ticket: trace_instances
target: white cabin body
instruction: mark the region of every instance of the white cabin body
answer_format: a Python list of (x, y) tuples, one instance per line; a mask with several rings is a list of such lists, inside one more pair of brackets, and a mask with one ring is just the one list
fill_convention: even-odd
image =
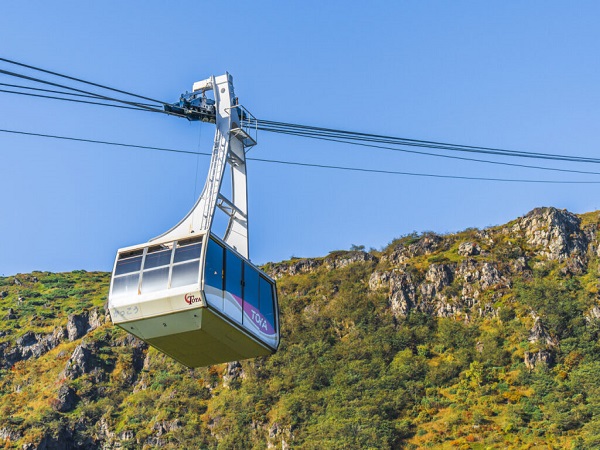
[[(257, 143), (248, 132), (248, 124), (255, 120), (238, 102), (234, 95), (232, 76), (227, 74), (195, 83), (193, 91), (202, 96), (211, 89), (214, 94), (216, 130), (209, 172), (202, 194), (190, 212), (172, 229), (146, 243), (119, 249), (114, 264), (108, 303), (112, 322), (190, 368), (272, 354), (277, 350), (279, 343), (279, 317), (275, 281), (249, 261), (246, 171), (245, 149)], [(217, 207), (230, 217), (223, 239), (210, 232)], [(231, 168), (232, 198), (226, 198), (221, 192), (221, 184), (226, 166)]]

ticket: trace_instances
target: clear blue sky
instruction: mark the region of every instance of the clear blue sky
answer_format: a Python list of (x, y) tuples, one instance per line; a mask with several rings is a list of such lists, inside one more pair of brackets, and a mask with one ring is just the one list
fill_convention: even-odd
[[(0, 17), (1, 56), (173, 102), (197, 80), (230, 71), (241, 102), (259, 118), (415, 138), (531, 151), (598, 156), (600, 105), (600, 3), (544, 1), (315, 2), (203, 2), (197, 1), (5, 2)], [(110, 270), (116, 248), (146, 241), (176, 224), (192, 206), (204, 182), (209, 159), (1, 134), (0, 275), (37, 270)], [(405, 233), (428, 230), (445, 232), (504, 223), (538, 206), (549, 205), (580, 212), (598, 209), (600, 185), (568, 186), (509, 184), (350, 173), (249, 162), (251, 257), (257, 263), (286, 259), (292, 256), (318, 256), (356, 244), (379, 248)], [(165, 116), (0, 94), (0, 128), (209, 152), (214, 127)], [(575, 179), (571, 176), (392, 153), (263, 133), (251, 155), (258, 157), (395, 170), (479, 176)], [(0, 82), (15, 82), (0, 75)]]

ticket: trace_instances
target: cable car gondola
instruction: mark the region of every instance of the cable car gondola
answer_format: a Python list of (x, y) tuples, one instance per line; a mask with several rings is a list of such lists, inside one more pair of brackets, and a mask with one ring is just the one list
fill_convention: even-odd
[[(180, 223), (167, 232), (143, 244), (119, 249), (114, 264), (108, 301), (112, 322), (190, 368), (272, 354), (277, 350), (279, 343), (279, 316), (275, 281), (249, 261), (246, 171), (245, 150), (257, 143), (251, 134), (251, 125), (257, 121), (237, 103), (230, 74), (194, 83), (191, 99), (204, 98), (207, 91), (214, 92), (214, 108), (207, 108), (212, 102), (181, 101), (170, 106), (190, 119), (216, 123), (216, 130), (209, 173), (203, 191), (194, 207)], [(222, 239), (210, 230), (217, 207), (229, 216), (227, 229)], [(220, 191), (226, 165), (231, 167), (232, 198), (228, 199)]]

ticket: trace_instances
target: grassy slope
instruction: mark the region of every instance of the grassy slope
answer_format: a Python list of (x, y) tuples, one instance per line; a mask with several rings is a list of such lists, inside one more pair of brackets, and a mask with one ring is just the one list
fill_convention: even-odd
[[(493, 297), (498, 316), (442, 318), (416, 313), (396, 322), (390, 313), (386, 290), (370, 292), (367, 283), (373, 270), (391, 268), (388, 261), (357, 263), (333, 271), (323, 267), (309, 273), (279, 279), (283, 337), (280, 351), (275, 356), (242, 363), (243, 377), (224, 381), (225, 365), (189, 371), (155, 351), (137, 348), (125, 334), (106, 323), (83, 338), (93, 348), (98, 370), (72, 380), (64, 376), (65, 365), (80, 341), (65, 341), (41, 357), (19, 362), (0, 373), (0, 430), (9, 428), (22, 434), (6, 441), (7, 448), (20, 448), (27, 442), (37, 443), (44, 436), (57, 436), (66, 428), (83, 449), (95, 441), (120, 442), (125, 449), (158, 446), (162, 448), (266, 448), (268, 443), (281, 447), (283, 440), (296, 448), (535, 448), (590, 448), (600, 445), (600, 354), (598, 346), (600, 327), (583, 316), (597, 301), (597, 259), (592, 256), (586, 273), (576, 276), (560, 274), (561, 264), (541, 264), (528, 277), (511, 279), (511, 287)], [(12, 307), (18, 318), (0, 321), (0, 341), (11, 345), (28, 331), (44, 335), (65, 324), (69, 314), (104, 306), (109, 275), (82, 271), (62, 274), (36, 273), (14, 277), (0, 278), (0, 290), (8, 294), (0, 300), (0, 318)], [(528, 340), (533, 310), (541, 317), (550, 334), (560, 340), (552, 367), (540, 366), (530, 372), (523, 363), (524, 352), (535, 352), (543, 347)], [(462, 261), (456, 251), (459, 243), (476, 238), (473, 229), (448, 237), (446, 249), (412, 259), (407, 265), (421, 275), (431, 263)], [(494, 245), (480, 244), (491, 253), (475, 258), (508, 263), (512, 241), (527, 253), (526, 245), (500, 233)], [(65, 414), (53, 410), (61, 385), (70, 385), (80, 397), (76, 409)], [(597, 212), (582, 216), (584, 225), (598, 225)], [(382, 252), (389, 254), (400, 240)], [(408, 236), (403, 241), (417, 240), (418, 236)]]

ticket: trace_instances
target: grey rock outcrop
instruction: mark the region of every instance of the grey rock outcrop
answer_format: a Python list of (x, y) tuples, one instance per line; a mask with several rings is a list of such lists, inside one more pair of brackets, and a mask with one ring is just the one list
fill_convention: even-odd
[(95, 308), (88, 312), (88, 319), (89, 327), (88, 332), (96, 329), (102, 325), (103, 324), (103, 320), (101, 315), (98, 309), (96, 308)]
[(329, 270), (342, 268), (354, 263), (363, 262), (376, 261), (376, 258), (372, 254), (362, 251), (350, 251), (337, 254), (331, 255), (325, 259), (325, 265)]
[[(0, 368), (8, 368), (18, 362), (32, 358), (38, 358), (57, 346), (66, 339), (73, 341), (80, 338), (90, 331), (102, 325), (101, 321), (101, 317), (97, 309), (92, 310), (78, 315), (73, 314), (69, 315), (66, 328), (56, 327), (52, 333), (44, 335), (31, 332), (27, 332), (16, 340), (13, 346), (0, 348)], [(18, 318), (16, 311), (12, 308), (9, 308), (6, 320), (12, 320)]]
[[(447, 301), (446, 297), (441, 295), (441, 291), (452, 283), (454, 277), (454, 273), (451, 266), (444, 264), (432, 264), (426, 273), (425, 278), (425, 282), (419, 286), (420, 296), (420, 302), (417, 308), (424, 313), (448, 315), (448, 308), (452, 309)], [(444, 304), (442, 306), (440, 302)]]
[[(369, 279), (369, 288), (374, 291), (381, 289), (387, 289), (389, 294), (389, 301), (392, 314), (397, 318), (403, 317), (412, 309), (442, 317), (449, 317), (454, 316), (478, 305), (481, 292), (491, 289), (497, 290), (510, 287), (510, 283), (506, 277), (502, 275), (496, 264), (485, 261), (481, 262), (474, 259), (466, 259), (457, 265), (453, 263), (431, 264), (424, 276), (424, 280), (417, 279), (413, 273), (414, 269), (410, 272), (406, 265), (387, 271), (377, 270), (372, 273)], [(490, 302), (474, 310), (481, 316), (495, 316), (497, 312)]]
[(67, 332), (69, 341), (73, 341), (78, 339), (82, 337), (86, 334), (88, 326), (89, 325), (86, 316), (82, 314), (72, 314), (68, 316), (67, 327)]
[(30, 331), (17, 339), (11, 348), (0, 349), (0, 367), (7, 368), (11, 367), (17, 362), (29, 359), (33, 357), (37, 358), (59, 345), (65, 337), (65, 333), (64, 329), (59, 327), (54, 330), (53, 333), (45, 335), (37, 334)]
[(385, 288), (389, 287), (391, 275), (394, 272), (387, 271), (383, 271), (375, 270), (371, 275), (369, 279), (369, 288), (374, 291), (381, 288)]
[(522, 234), (529, 245), (536, 249), (539, 254), (551, 260), (563, 261), (574, 255), (585, 255), (587, 249), (588, 241), (585, 233), (580, 229), (581, 219), (574, 214), (566, 210), (561, 210), (551, 207), (549, 208), (536, 208), (523, 217), (517, 220), (516, 224), (511, 228), (513, 232)]
[(590, 323), (599, 319), (600, 319), (600, 305), (594, 305), (593, 307), (589, 309), (585, 315), (585, 318), (588, 323)]
[(78, 442), (75, 438), (72, 431), (62, 426), (57, 432), (53, 433), (48, 430), (37, 444), (33, 443), (27, 443), (23, 445), (22, 450), (74, 450), (96, 447), (90, 442)]
[(483, 290), (500, 284), (504, 286), (508, 286), (508, 282), (500, 273), (496, 265), (489, 262), (480, 263), (472, 259), (468, 259), (461, 262), (457, 269), (456, 277), (463, 279), (465, 283), (476, 284)]
[(388, 260), (393, 264), (401, 264), (414, 257), (433, 254), (436, 251), (448, 249), (450, 244), (442, 237), (434, 233), (424, 233), (415, 241), (408, 244), (401, 243), (396, 246), (389, 255), (382, 257), (383, 260)]
[(79, 399), (77, 395), (75, 390), (71, 387), (65, 384), (64, 384), (59, 388), (57, 400), (53, 404), (53, 410), (60, 412), (68, 412), (73, 410), (76, 406)]
[(93, 352), (94, 348), (83, 341), (81, 344), (77, 346), (67, 363), (64, 372), (65, 378), (73, 380), (85, 374), (90, 373), (97, 368), (97, 362)]
[(576, 254), (568, 259), (564, 267), (560, 270), (561, 274), (565, 275), (576, 276), (582, 275), (586, 271), (587, 265), (586, 258), (580, 255)]
[(537, 366), (545, 366), (550, 367), (554, 362), (554, 358), (552, 352), (548, 350), (540, 350), (537, 352), (525, 352), (524, 357), (524, 362), (526, 366), (529, 370), (533, 370)]
[(101, 325), (101, 320), (97, 309), (95, 307), (93, 310), (85, 312), (81, 314), (72, 314), (68, 316), (67, 325), (68, 340), (73, 341), (79, 339), (89, 332), (97, 328)]
[(532, 314), (534, 318), (534, 324), (529, 334), (528, 341), (531, 343), (537, 343), (545, 345), (548, 347), (555, 347), (558, 345), (558, 341), (550, 335), (539, 316)]
[(452, 282), (454, 277), (454, 273), (451, 266), (444, 264), (432, 264), (429, 268), (426, 274), (425, 278), (428, 283), (432, 286), (433, 290), (438, 292), (445, 287), (450, 285)]
[(518, 274), (525, 272), (528, 268), (527, 259), (523, 256), (510, 260), (510, 269), (513, 273)]
[(391, 311), (395, 318), (405, 317), (411, 309), (417, 304), (417, 287), (413, 278), (409, 272), (405, 271), (406, 267), (390, 270), (388, 271), (374, 271), (370, 277), (369, 282), (369, 286), (371, 290), (388, 289), (388, 299)]
[(133, 431), (131, 430), (124, 430), (119, 436), (121, 440), (125, 441), (129, 441), (134, 439), (135, 437), (135, 435)]
[(290, 427), (285, 427), (281, 426), (278, 422), (274, 422), (271, 426), (268, 431), (267, 449), (274, 449), (279, 448), (283, 450), (287, 450), (291, 448), (290, 446), (293, 441), (294, 436), (291, 431)]
[(502, 284), (506, 287), (510, 287), (509, 286), (506, 279), (501, 277), (500, 273), (497, 268), (493, 263), (486, 262), (481, 265), (481, 274), (479, 280), (480, 287), (485, 290), (497, 285)]
[(415, 306), (417, 302), (417, 296), (415, 283), (410, 273), (399, 271), (395, 271), (391, 273), (389, 281), (390, 291), (389, 300), (392, 314), (397, 318), (406, 316), (411, 308)]
[(15, 441), (19, 440), (22, 436), (21, 432), (17, 431), (19, 430), (14, 430), (8, 427), (2, 427), (4, 428), (0, 428), (0, 440), (6, 441), (7, 440), (11, 441)]
[(295, 259), (288, 263), (281, 263), (273, 265), (268, 272), (273, 278), (277, 279), (284, 275), (294, 275), (311, 272), (319, 268), (323, 264), (323, 260), (319, 259), (304, 258), (302, 259)]
[(170, 433), (177, 430), (182, 427), (182, 422), (178, 419), (173, 419), (175, 420), (169, 421), (163, 420), (155, 423), (152, 428), (153, 428), (154, 433), (146, 439), (146, 444), (151, 446), (158, 447), (162, 447), (166, 445), (167, 441), (164, 437), (165, 434)]
[(459, 255), (466, 257), (478, 255), (481, 253), (481, 249), (479, 245), (477, 243), (473, 242), (464, 242), (459, 245), (458, 252)]
[(234, 382), (244, 378), (245, 374), (242, 365), (239, 361), (228, 362), (225, 371), (223, 375), (223, 386), (230, 386), (232, 382)]

